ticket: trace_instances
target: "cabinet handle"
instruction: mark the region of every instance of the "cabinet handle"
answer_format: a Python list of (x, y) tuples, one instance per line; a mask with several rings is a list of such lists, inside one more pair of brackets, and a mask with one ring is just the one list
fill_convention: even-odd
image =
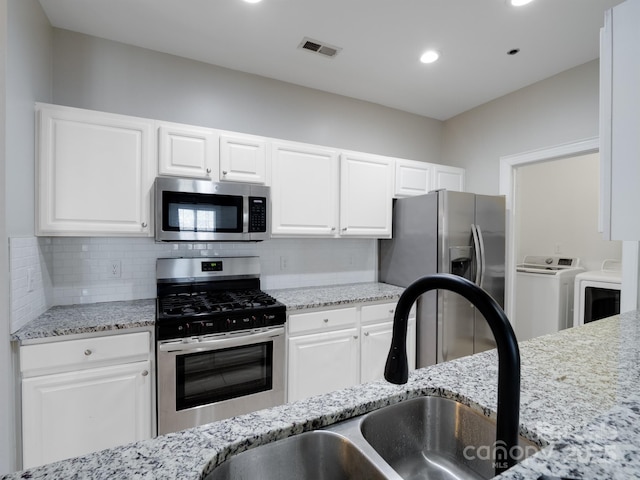
[(388, 313), (394, 314), (394, 309), (392, 309), (388, 311), (390, 312)]
[(330, 321), (328, 320), (330, 319), (326, 318), (322, 320), (325, 322), (323, 323), (327, 323)]
[(93, 352), (89, 349), (87, 349), (84, 351), (84, 355), (86, 356), (90, 356), (92, 353)]
[(332, 232), (336, 230), (336, 227), (332, 227), (331, 230)]
[(356, 335), (353, 336), (354, 339), (358, 339), (358, 336)]
[(347, 231), (347, 227), (343, 227), (345, 228), (341, 228), (343, 229), (340, 231), (345, 232)]
[(145, 370), (144, 371), (143, 370), (141, 374), (142, 376), (146, 376), (150, 373), (146, 370)]
[(146, 222), (142, 222), (141, 224), (142, 228), (147, 228), (148, 224)]
[(364, 336), (369, 336), (369, 332), (364, 332)]
[(228, 172), (226, 171), (221, 172), (223, 173), (223, 176), (226, 176)]
[(207, 174), (210, 174), (211, 172), (211, 168), (207, 168), (206, 171)]

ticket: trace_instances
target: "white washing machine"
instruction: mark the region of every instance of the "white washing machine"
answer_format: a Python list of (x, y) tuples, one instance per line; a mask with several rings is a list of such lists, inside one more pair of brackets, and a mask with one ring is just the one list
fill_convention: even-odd
[(516, 271), (515, 319), (514, 319), (516, 335), (519, 341), (557, 332), (573, 325), (573, 312), (574, 280), (577, 275), (584, 271), (578, 258), (555, 256), (525, 256), (523, 263), (518, 265)]
[(617, 260), (605, 260), (602, 265), (601, 270), (589, 271), (578, 274), (575, 278), (574, 296), (575, 301), (573, 325), (577, 326), (614, 315), (620, 313), (621, 271), (621, 262)]

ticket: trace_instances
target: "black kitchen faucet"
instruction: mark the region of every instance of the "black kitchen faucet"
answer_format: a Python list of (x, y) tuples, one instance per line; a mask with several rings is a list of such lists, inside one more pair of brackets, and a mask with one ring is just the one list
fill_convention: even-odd
[(471, 302), (486, 319), (496, 341), (498, 356), (498, 385), (495, 471), (496, 475), (515, 465), (518, 451), (519, 408), (520, 392), (520, 355), (516, 337), (510, 323), (503, 310), (489, 294), (474, 283), (462, 277), (450, 274), (435, 274), (420, 278), (408, 286), (399, 299), (394, 318), (392, 341), (385, 368), (385, 378), (390, 382), (403, 385), (408, 379), (408, 365), (406, 351), (406, 339), (409, 312), (418, 297), (427, 291), (439, 289), (449, 290), (461, 295)]

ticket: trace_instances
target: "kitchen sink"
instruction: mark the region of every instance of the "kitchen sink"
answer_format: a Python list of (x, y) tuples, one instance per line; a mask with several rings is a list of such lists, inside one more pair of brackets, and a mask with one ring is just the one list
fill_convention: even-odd
[(214, 470), (205, 480), (238, 480), (242, 479), (281, 480), (299, 480), (304, 479), (325, 480), (359, 480), (363, 479), (380, 480), (388, 479), (354, 444), (341, 435), (325, 430), (318, 430), (294, 436), (243, 452), (229, 459)]
[[(360, 426), (363, 437), (386, 462), (404, 479), (413, 480), (429, 478), (446, 479), (488, 479), (495, 475), (493, 456), (496, 442), (496, 423), (491, 419), (456, 401), (438, 397), (420, 397), (372, 412), (363, 419)], [(520, 461), (539, 450), (538, 446), (520, 436), (517, 458)]]
[[(469, 407), (453, 400), (437, 397), (420, 397), (393, 405), (317, 430), (300, 434), (237, 454), (215, 468), (204, 480), (250, 479), (277, 480), (297, 479), (332, 480), (352, 479), (421, 480), (427, 479), (451, 480), (492, 478), (495, 474), (493, 458), (496, 432), (496, 422), (476, 412)], [(521, 437), (516, 460), (520, 461), (539, 450), (535, 444)]]

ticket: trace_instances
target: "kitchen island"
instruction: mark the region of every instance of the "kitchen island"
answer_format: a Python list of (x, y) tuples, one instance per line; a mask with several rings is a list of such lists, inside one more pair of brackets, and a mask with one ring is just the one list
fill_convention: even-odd
[[(640, 468), (640, 312), (632, 312), (521, 343), (522, 371), (522, 387), (520, 417), (521, 434), (546, 448), (505, 473), (501, 478), (518, 479), (536, 479), (541, 473), (578, 478), (639, 478)], [(331, 393), (183, 431), (8, 475), (6, 479), (28, 478), (157, 479), (198, 479), (235, 453), (288, 436), (315, 429), (404, 400), (423, 395), (435, 395), (455, 399), (489, 416), (496, 416), (497, 354), (493, 350), (412, 372), (406, 385), (394, 385), (381, 381), (356, 386)]]

